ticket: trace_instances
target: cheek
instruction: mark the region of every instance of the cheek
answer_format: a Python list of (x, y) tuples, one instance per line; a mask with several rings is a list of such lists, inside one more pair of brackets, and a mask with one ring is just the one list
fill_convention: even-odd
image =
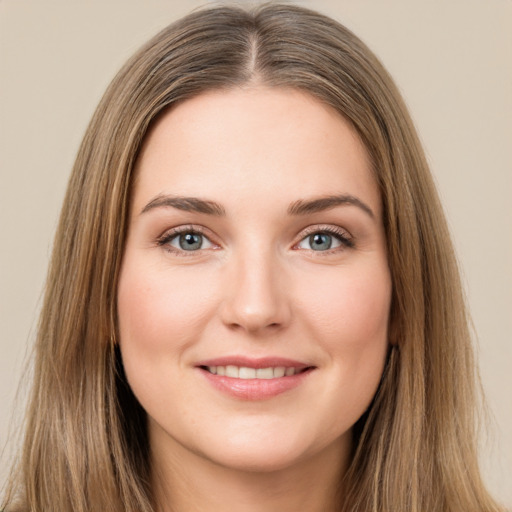
[(124, 260), (118, 288), (119, 341), (125, 373), (130, 386), (145, 410), (158, 416), (162, 410), (172, 410), (173, 404), (190, 394), (182, 375), (186, 367), (186, 351), (201, 337), (205, 325), (215, 310), (213, 297), (207, 292), (213, 288), (205, 285), (204, 277), (201, 273), (183, 270), (179, 272), (169, 269), (164, 260), (160, 263), (141, 261), (132, 253)]
[(120, 279), (118, 294), (118, 312), (121, 342), (125, 349), (145, 351), (148, 355), (151, 351), (157, 358), (160, 352), (168, 352), (170, 348), (185, 347), (209, 317), (214, 307), (214, 300), (209, 291), (213, 287), (204, 282), (204, 277), (195, 272), (174, 272), (170, 269), (165, 269), (142, 267), (134, 261), (125, 261)]
[(339, 272), (336, 268), (332, 273), (326, 274), (321, 278), (317, 275), (313, 281), (304, 283), (305, 287), (301, 294), (303, 298), (301, 306), (304, 310), (309, 312), (308, 316), (315, 325), (324, 332), (325, 339), (342, 339), (348, 342), (359, 343), (365, 340), (371, 341), (377, 339), (386, 338), (391, 296), (391, 284), (388, 270), (386, 266), (380, 271), (376, 268), (366, 272), (343, 269)]
[(330, 276), (326, 275), (320, 279), (316, 275), (314, 287), (310, 285), (302, 306), (307, 323), (306, 328), (326, 353), (338, 379), (338, 384), (347, 390), (352, 397), (360, 396), (369, 402), (375, 391), (382, 374), (388, 347), (388, 323), (391, 295), (391, 282), (387, 265), (375, 266), (356, 271), (352, 269), (335, 269)]

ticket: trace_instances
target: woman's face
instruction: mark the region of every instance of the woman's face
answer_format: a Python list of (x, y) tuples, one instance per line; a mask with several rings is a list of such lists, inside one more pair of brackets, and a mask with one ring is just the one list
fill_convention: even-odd
[(370, 404), (382, 374), (388, 346), (387, 331), (391, 289), (379, 194), (364, 147), (353, 129), (336, 112), (305, 93), (282, 89), (256, 87), (203, 94), (173, 108), (159, 119), (146, 138), (138, 163), (129, 230), (118, 291), (120, 346), (128, 383), (148, 415), (152, 453), (185, 461), (211, 461), (229, 468), (264, 470), (284, 468), (315, 458), (347, 455), (350, 445), (352, 427)]

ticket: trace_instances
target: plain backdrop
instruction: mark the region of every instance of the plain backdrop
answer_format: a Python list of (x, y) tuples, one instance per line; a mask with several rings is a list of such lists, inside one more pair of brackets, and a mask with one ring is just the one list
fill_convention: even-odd
[[(482, 461), (486, 480), (498, 499), (512, 507), (512, 204), (512, 0), (320, 0), (297, 2), (333, 16), (357, 33), (380, 57), (400, 87), (409, 106), (423, 142), (444, 204), (457, 249), (475, 325), (482, 379), (492, 417), (489, 440), (482, 439)], [(25, 385), (29, 377), (21, 371), (30, 353), (52, 240), (68, 177), (79, 142), (101, 94), (119, 67), (142, 43), (168, 23), (207, 1), (161, 0), (0, 0), (0, 445), (5, 448), (0, 466), (0, 486), (6, 477), (9, 458), (16, 449), (15, 437), (23, 411), (25, 391), (22, 385), (16, 405), (14, 400), (20, 380)], [(9, 426), (14, 437), (8, 439)]]

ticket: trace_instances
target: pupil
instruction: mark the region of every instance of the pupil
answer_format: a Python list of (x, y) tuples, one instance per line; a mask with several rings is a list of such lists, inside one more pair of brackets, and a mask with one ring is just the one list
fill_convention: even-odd
[(197, 234), (192, 233), (188, 233), (180, 236), (179, 240), (179, 244), (182, 249), (190, 251), (191, 250), (195, 250), (200, 248), (202, 243), (202, 236)]
[(324, 233), (318, 233), (310, 236), (310, 243), (313, 250), (328, 250), (332, 244), (332, 240), (331, 236)]

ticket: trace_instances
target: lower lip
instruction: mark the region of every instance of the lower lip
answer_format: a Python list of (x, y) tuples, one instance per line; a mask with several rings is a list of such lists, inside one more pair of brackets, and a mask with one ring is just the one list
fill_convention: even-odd
[(292, 376), (270, 379), (242, 379), (216, 375), (201, 368), (199, 370), (213, 387), (226, 394), (237, 399), (253, 401), (269, 399), (291, 390), (299, 386), (310, 374), (313, 368)]

